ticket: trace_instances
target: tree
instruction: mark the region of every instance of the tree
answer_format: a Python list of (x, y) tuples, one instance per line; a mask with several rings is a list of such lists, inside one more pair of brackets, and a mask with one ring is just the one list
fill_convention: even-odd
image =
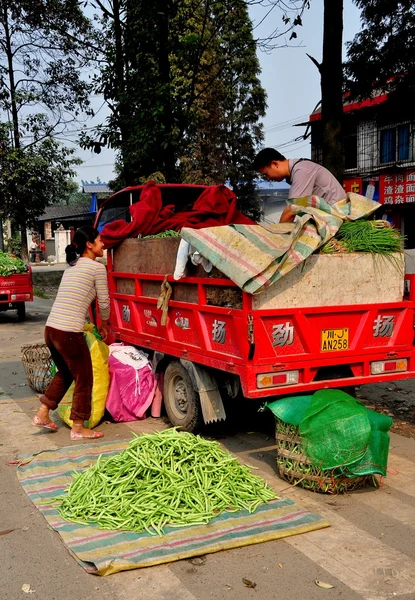
[(71, 178), (74, 174), (72, 167), (82, 161), (72, 157), (73, 151), (62, 146), (55, 140), (51, 138), (45, 139), (26, 148), (15, 148), (10, 141), (8, 127), (3, 125), (0, 129), (0, 196), (1, 200), (0, 211), (0, 217), (11, 218), (22, 235), (22, 248), (24, 248), (26, 237), (26, 226), (35, 226), (37, 218), (43, 213), (46, 206), (52, 203), (58, 197), (64, 196), (68, 193), (71, 182)]
[[(308, 55), (319, 71), (321, 84), (322, 140), (322, 164), (327, 168), (341, 181), (343, 177), (344, 162), (342, 124), (343, 120), (343, 78), (342, 55), (343, 20), (343, 0), (324, 0), (323, 58), (320, 64), (313, 56)], [(282, 18), (287, 30), (282, 32), (277, 28), (267, 37), (257, 41), (258, 46), (266, 50), (273, 50), (281, 46), (281, 39), (290, 33), (288, 43), (297, 39), (296, 27), (302, 26), (302, 16), (305, 10), (310, 8), (310, 2), (306, 0), (270, 0), (262, 1), (252, 0), (252, 3), (266, 5), (270, 12), (279, 7), (283, 12)], [(268, 13), (265, 18), (269, 18)]]
[[(77, 0), (55, 0), (23, 1), (0, 0), (0, 111), (2, 124), (1, 136), (3, 147), (1, 161), (0, 185), (2, 190), (0, 209), (3, 214), (14, 217), (24, 235), (27, 225), (43, 212), (46, 205), (53, 200), (52, 193), (65, 188), (63, 181), (74, 174), (70, 167), (80, 161), (71, 158), (73, 152), (61, 146), (54, 138), (70, 130), (71, 126), (84, 112), (88, 115), (92, 114), (89, 108), (89, 88), (80, 75), (88, 62), (89, 41), (92, 31), (89, 21), (83, 14)], [(23, 253), (27, 253), (26, 236), (22, 235)]]
[(109, 41), (105, 49), (106, 64), (96, 80), (97, 90), (103, 93), (112, 111), (106, 121), (96, 132), (85, 134), (82, 140), (84, 147), (99, 150), (101, 146), (109, 145), (118, 150), (118, 178), (111, 184), (114, 189), (133, 184), (155, 172), (161, 172), (169, 182), (176, 181), (219, 183), (229, 178), (242, 189), (242, 180), (253, 176), (251, 165), (257, 145), (262, 134), (259, 122), (265, 111), (265, 94), (260, 85), (256, 46), (245, 1), (215, 0), (161, 0), (151, 12), (145, 3), (123, 0), (111, 6), (98, 1), (101, 12), (101, 24)]
[(346, 87), (355, 98), (370, 98), (376, 91), (390, 92), (390, 99), (399, 109), (401, 115), (404, 110), (412, 109), (415, 96), (415, 7), (412, 0), (355, 0), (355, 4), (361, 9), (361, 19), (362, 29), (348, 45), (347, 60), (345, 64), (345, 70), (347, 78)]

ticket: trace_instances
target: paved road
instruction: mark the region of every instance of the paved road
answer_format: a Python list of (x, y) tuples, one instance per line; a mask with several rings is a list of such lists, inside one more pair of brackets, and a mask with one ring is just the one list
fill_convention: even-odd
[(56, 263), (52, 264), (44, 263), (29, 263), (32, 268), (34, 272), (45, 272), (62, 271), (66, 269), (68, 264), (64, 263)]
[[(26, 323), (18, 323), (13, 312), (0, 313), (0, 455), (0, 532), (13, 529), (12, 533), (0, 535), (0, 600), (17, 600), (25, 597), (21, 586), (28, 583), (35, 590), (32, 598), (42, 600), (125, 600), (207, 600), (214, 599), (297, 600), (304, 597), (310, 600), (389, 600), (415, 600), (415, 441), (392, 434), (388, 476), (381, 489), (336, 497), (320, 495), (289, 486), (277, 477), (275, 470), (275, 448), (272, 435), (265, 424), (251, 434), (252, 425), (242, 423), (239, 430), (228, 426), (214, 432), (222, 444), (237, 457), (258, 467), (258, 471), (277, 492), (304, 507), (325, 516), (332, 523), (330, 528), (281, 540), (208, 555), (205, 561), (182, 561), (148, 569), (140, 569), (100, 578), (86, 574), (66, 550), (56, 533), (49, 529), (46, 522), (30, 502), (17, 481), (14, 466), (5, 464), (23, 454), (70, 445), (68, 430), (64, 425), (57, 434), (44, 434), (32, 428), (29, 421), (38, 406), (38, 399), (27, 386), (19, 356), (22, 343), (41, 341), (44, 323), (52, 302), (37, 299), (29, 309)], [(152, 431), (166, 426), (161, 420), (148, 420), (130, 424), (102, 424), (106, 439), (127, 439), (134, 432)], [(317, 579), (333, 584), (333, 589), (321, 589), (313, 583)], [(242, 577), (257, 582), (255, 590), (244, 587)]]

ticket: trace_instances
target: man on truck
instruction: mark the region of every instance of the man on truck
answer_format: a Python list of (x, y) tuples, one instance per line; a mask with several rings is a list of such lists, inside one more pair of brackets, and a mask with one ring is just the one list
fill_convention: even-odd
[[(316, 195), (322, 198), (329, 204), (334, 204), (338, 201), (346, 197), (344, 189), (337, 179), (324, 167), (308, 159), (303, 158), (297, 159), (288, 159), (279, 152), (273, 148), (265, 148), (258, 153), (254, 161), (254, 169), (263, 175), (269, 180), (274, 181), (283, 181), (284, 179), (291, 185), (288, 198), (300, 198), (305, 196)], [(294, 221), (295, 215), (289, 206), (286, 206), (280, 218), (281, 223)]]

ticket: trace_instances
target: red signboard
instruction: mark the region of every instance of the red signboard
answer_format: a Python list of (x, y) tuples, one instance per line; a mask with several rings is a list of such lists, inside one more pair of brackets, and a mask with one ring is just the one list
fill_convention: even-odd
[(345, 179), (343, 183), (343, 186), (346, 192), (351, 192), (359, 194), (362, 194), (362, 178), (357, 177), (355, 178)]
[(392, 174), (380, 175), (379, 199), (380, 203), (387, 205), (396, 205), (408, 203), (415, 203), (415, 171), (408, 171), (398, 174)]

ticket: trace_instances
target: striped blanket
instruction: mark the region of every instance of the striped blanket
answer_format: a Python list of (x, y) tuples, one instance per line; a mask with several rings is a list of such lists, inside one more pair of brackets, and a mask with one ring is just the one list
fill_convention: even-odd
[(198, 230), (187, 228), (181, 229), (181, 236), (204, 257), (245, 291), (252, 294), (260, 292), (292, 270), (335, 235), (342, 223), (347, 220), (353, 220), (370, 215), (380, 206), (377, 202), (353, 193), (348, 193), (346, 198), (330, 206), (321, 197), (313, 196), (288, 200), (291, 209), (298, 217), (295, 223), (267, 225), (232, 225), (206, 228)]
[(64, 520), (57, 511), (56, 503), (73, 480), (71, 475), (73, 471), (87, 468), (101, 455), (108, 457), (125, 449), (129, 441), (117, 441), (66, 447), (56, 450), (42, 452), (22, 462), (17, 471), (18, 478), (28, 496), (43, 515), (52, 528), (58, 532), (66, 546), (78, 562), (87, 572), (100, 575), (108, 575), (119, 571), (155, 565), (223, 550), (277, 539), (326, 527), (330, 524), (321, 517), (299, 507), (291, 500), (279, 499), (261, 506), (252, 515), (245, 511), (222, 514), (208, 524), (172, 529), (166, 528), (166, 533), (162, 537), (128, 531), (115, 531), (101, 530), (95, 525), (85, 525)]

